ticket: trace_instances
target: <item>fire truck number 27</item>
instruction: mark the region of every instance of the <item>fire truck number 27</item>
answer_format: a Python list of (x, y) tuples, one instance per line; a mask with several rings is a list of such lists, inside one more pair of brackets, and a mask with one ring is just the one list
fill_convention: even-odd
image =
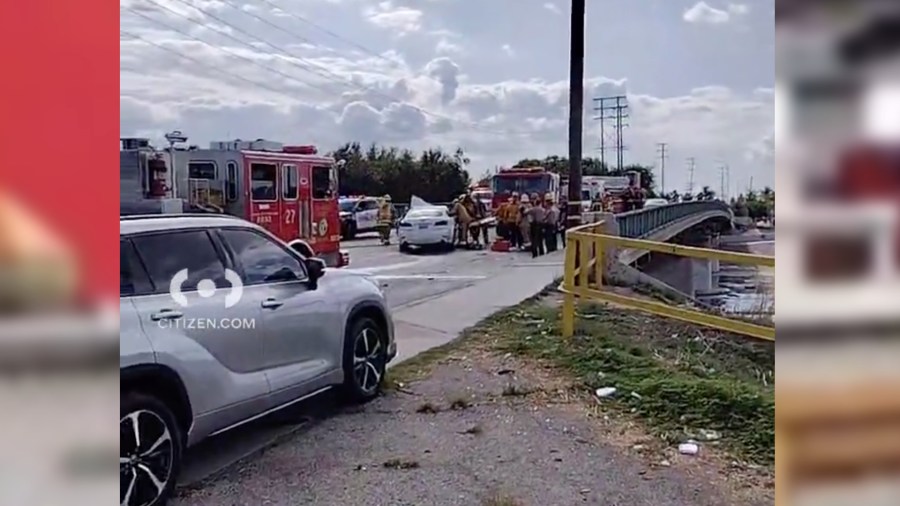
[[(283, 217), (284, 217), (284, 223), (290, 225), (296, 223), (297, 212), (296, 210), (292, 210), (288, 209), (290, 210), (285, 210)], [(272, 224), (272, 215), (260, 215), (255, 218), (255, 222), (261, 225)]]

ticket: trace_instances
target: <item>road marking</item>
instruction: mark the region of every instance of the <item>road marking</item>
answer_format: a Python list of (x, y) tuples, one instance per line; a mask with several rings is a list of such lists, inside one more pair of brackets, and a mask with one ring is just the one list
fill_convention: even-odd
[(373, 275), (372, 278), (378, 280), (478, 280), (487, 279), (487, 276), (481, 275), (454, 275), (432, 274), (412, 274), (408, 275)]
[(379, 272), (400, 269), (415, 266), (423, 262), (423, 260), (416, 260), (416, 261), (393, 264), (384, 265), (366, 268), (350, 268), (344, 269), (345, 271), (363, 274), (372, 274)]
[(776, 240), (761, 240), (759, 241), (753, 241), (741, 243), (735, 243), (737, 244), (741, 244), (750, 246), (755, 245), (770, 244), (774, 244)]

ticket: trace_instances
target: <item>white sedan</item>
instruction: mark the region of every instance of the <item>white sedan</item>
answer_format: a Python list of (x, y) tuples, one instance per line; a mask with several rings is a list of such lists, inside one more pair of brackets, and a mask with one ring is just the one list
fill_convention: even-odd
[(432, 246), (437, 246), (443, 249), (452, 249), (454, 222), (453, 218), (449, 216), (447, 208), (437, 206), (430, 206), (428, 207), (417, 207), (411, 208), (399, 223), (398, 232), (400, 250), (404, 252), (409, 251), (411, 246), (421, 248)]

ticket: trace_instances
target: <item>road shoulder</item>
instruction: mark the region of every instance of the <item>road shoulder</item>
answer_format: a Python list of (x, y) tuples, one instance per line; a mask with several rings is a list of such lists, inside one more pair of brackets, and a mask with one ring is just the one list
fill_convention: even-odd
[[(557, 373), (553, 368), (511, 352), (499, 352), (490, 326), (483, 325), (456, 341), (425, 353), (392, 371), (397, 381), (385, 396), (366, 406), (350, 409), (324, 420), (253, 459), (243, 462), (200, 488), (184, 491), (176, 505), (264, 504), (277, 505), (300, 504), (335, 505), (375, 503), (397, 505), (499, 505), (600, 504), (707, 506), (726, 504), (772, 504), (766, 488), (736, 476), (747, 470), (729, 469), (718, 452), (705, 448), (699, 456), (682, 456), (618, 410), (610, 408), (585, 393), (585, 387)], [(513, 309), (505, 315), (520, 319), (531, 317)]]

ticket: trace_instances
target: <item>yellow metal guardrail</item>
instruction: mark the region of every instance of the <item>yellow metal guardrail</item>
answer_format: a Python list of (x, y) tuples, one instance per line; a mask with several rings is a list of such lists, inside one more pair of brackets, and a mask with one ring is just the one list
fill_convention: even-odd
[(775, 267), (775, 257), (669, 244), (639, 239), (632, 239), (600, 233), (604, 226), (603, 221), (580, 226), (566, 232), (566, 252), (564, 278), (562, 289), (565, 295), (562, 312), (562, 332), (564, 337), (570, 337), (574, 334), (576, 297), (599, 300), (679, 320), (761, 339), (775, 341), (775, 328), (690, 309), (671, 306), (664, 303), (622, 295), (603, 290), (604, 257), (611, 248), (645, 250), (692, 258), (716, 260), (729, 263), (758, 266)]

